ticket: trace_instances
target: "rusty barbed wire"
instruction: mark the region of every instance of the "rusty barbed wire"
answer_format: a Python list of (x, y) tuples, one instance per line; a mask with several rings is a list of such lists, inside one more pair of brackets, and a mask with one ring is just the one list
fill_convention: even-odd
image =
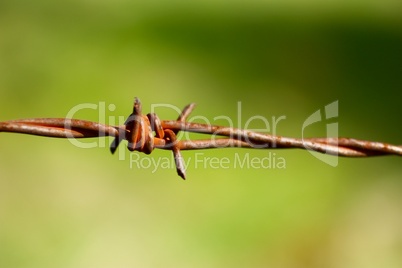
[[(395, 155), (402, 156), (402, 146), (395, 145), (379, 142), (359, 140), (351, 138), (312, 138), (304, 139), (278, 136), (229, 127), (186, 122), (186, 120), (195, 107), (194, 103), (185, 107), (177, 120), (160, 120), (156, 114), (150, 113), (143, 116), (141, 104), (138, 98), (135, 98), (133, 111), (122, 126), (115, 126), (84, 120), (65, 118), (38, 118), (14, 120), (0, 122), (0, 132), (8, 132), (60, 138), (88, 138), (109, 136), (116, 137), (109, 147), (113, 155), (123, 139), (128, 141), (127, 147), (129, 151), (137, 151), (149, 154), (155, 149), (172, 150), (178, 175), (184, 179), (186, 178), (184, 162), (180, 150), (190, 150), (235, 147), (259, 149), (279, 149), (294, 148), (310, 150), (331, 155), (347, 157), (364, 157), (388, 155)], [(177, 134), (182, 131), (214, 135), (212, 139), (196, 140), (177, 140)], [(226, 138), (215, 138), (221, 136)]]

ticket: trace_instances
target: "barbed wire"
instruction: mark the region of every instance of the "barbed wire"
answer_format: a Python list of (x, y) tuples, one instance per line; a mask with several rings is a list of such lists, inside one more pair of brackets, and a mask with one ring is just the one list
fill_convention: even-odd
[[(309, 150), (336, 156), (351, 157), (366, 157), (388, 155), (395, 155), (402, 156), (402, 146), (395, 145), (379, 142), (359, 140), (351, 138), (295, 138), (272, 135), (229, 127), (186, 122), (186, 120), (195, 107), (194, 102), (184, 108), (177, 120), (160, 120), (156, 114), (152, 113), (143, 116), (141, 104), (138, 98), (135, 98), (133, 111), (122, 126), (115, 126), (84, 120), (65, 118), (41, 118), (23, 119), (0, 122), (0, 132), (8, 132), (60, 138), (88, 138), (109, 136), (116, 137), (109, 147), (113, 155), (122, 140), (128, 140), (127, 148), (131, 151), (137, 151), (149, 154), (155, 149), (172, 150), (178, 175), (185, 179), (185, 168), (183, 159), (180, 150), (190, 150), (234, 147), (260, 149), (278, 149), (295, 148)], [(195, 140), (178, 140), (177, 135), (181, 131), (213, 135), (211, 139)]]

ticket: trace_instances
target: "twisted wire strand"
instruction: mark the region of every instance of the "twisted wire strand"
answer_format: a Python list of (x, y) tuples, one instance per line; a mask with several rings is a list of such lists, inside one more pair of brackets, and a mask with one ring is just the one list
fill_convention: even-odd
[[(295, 148), (309, 150), (331, 155), (347, 157), (364, 157), (388, 155), (395, 155), (402, 156), (402, 146), (395, 145), (379, 142), (359, 140), (351, 138), (310, 138), (304, 139), (278, 136), (229, 127), (186, 122), (187, 118), (195, 107), (194, 103), (187, 105), (179, 116), (177, 120), (160, 120), (156, 114), (150, 113), (143, 116), (140, 100), (136, 98), (133, 107), (133, 111), (126, 121), (123, 126), (113, 126), (85, 120), (62, 118), (41, 118), (23, 119), (0, 122), (0, 132), (8, 132), (60, 138), (86, 138), (110, 136), (115, 137), (109, 149), (114, 153), (123, 139), (128, 141), (127, 149), (131, 151), (138, 151), (149, 155), (155, 148), (159, 149), (172, 150), (175, 161), (178, 175), (185, 180), (185, 166), (180, 151), (185, 150), (224, 148), (232, 147), (237, 148), (270, 149), (286, 149)], [(178, 131), (185, 131), (212, 135), (212, 139), (196, 140), (177, 140)], [(219, 136), (226, 138), (217, 138)]]

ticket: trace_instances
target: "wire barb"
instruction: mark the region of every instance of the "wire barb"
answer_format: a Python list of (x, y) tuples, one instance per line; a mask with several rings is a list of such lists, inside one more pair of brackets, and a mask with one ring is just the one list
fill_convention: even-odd
[[(316, 151), (321, 153), (346, 157), (364, 157), (390, 155), (402, 156), (402, 146), (395, 145), (379, 142), (359, 140), (350, 138), (315, 138), (303, 139), (277, 136), (229, 127), (186, 122), (186, 120), (195, 107), (194, 103), (187, 105), (176, 120), (160, 120), (156, 114), (150, 113), (146, 115), (142, 115), (142, 106), (139, 99), (135, 97), (133, 111), (122, 126), (112, 126), (84, 120), (65, 118), (38, 118), (14, 120), (0, 122), (0, 132), (8, 132), (60, 138), (88, 138), (108, 136), (116, 137), (110, 145), (111, 153), (115, 153), (122, 140), (128, 140), (128, 151), (136, 151), (150, 154), (155, 148), (169, 150), (173, 152), (178, 175), (184, 179), (186, 178), (184, 161), (180, 150), (188, 150), (235, 147), (259, 149), (281, 149), (296, 148)], [(178, 131), (183, 131), (213, 135), (213, 139), (195, 140), (177, 140)], [(226, 138), (215, 138), (221, 136)]]

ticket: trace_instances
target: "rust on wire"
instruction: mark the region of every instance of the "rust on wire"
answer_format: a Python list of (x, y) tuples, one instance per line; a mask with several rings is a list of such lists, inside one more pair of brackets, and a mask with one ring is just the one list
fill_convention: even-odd
[[(0, 123), (0, 132), (8, 132), (60, 138), (87, 138), (109, 136), (116, 137), (109, 148), (113, 154), (123, 139), (128, 141), (127, 149), (131, 151), (138, 151), (149, 155), (155, 148), (159, 149), (172, 150), (178, 175), (185, 180), (185, 165), (180, 150), (188, 150), (233, 147), (260, 149), (277, 149), (296, 148), (316, 151), (321, 153), (346, 157), (365, 157), (387, 155), (395, 155), (402, 156), (402, 146), (393, 145), (380, 142), (366, 141), (349, 138), (314, 138), (304, 139), (284, 137), (228, 127), (186, 122), (186, 120), (195, 107), (194, 103), (185, 107), (177, 120), (160, 120), (157, 115), (152, 113), (143, 116), (141, 104), (138, 98), (135, 98), (133, 111), (126, 121), (123, 126), (112, 126), (90, 121), (65, 118), (40, 118), (13, 120)], [(209, 134), (214, 138), (201, 140), (177, 140), (177, 135), (180, 131)], [(217, 139), (216, 136), (223, 136)]]

